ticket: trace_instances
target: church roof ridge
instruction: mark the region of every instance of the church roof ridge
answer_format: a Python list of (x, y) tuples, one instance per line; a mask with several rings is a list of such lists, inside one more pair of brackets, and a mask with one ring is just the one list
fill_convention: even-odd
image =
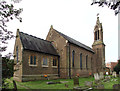
[(50, 41), (46, 40), (43, 39), (36, 36), (31, 35), (20, 31), (20, 33), (23, 33), (24, 34), (32, 37), (38, 39), (48, 42), (52, 43)]
[(55, 55), (58, 56), (58, 54), (55, 49), (51, 42), (37, 37), (32, 35), (26, 34), (28, 33), (19, 32), (21, 41), (23, 46), (23, 49), (28, 50), (39, 52), (47, 54)]
[(87, 46), (84, 44), (68, 36), (54, 29), (56, 32), (57, 32), (67, 40), (69, 41), (67, 42), (69, 42), (83, 48), (89, 51), (94, 53), (95, 52), (91, 49), (93, 48), (91, 48), (88, 46)]

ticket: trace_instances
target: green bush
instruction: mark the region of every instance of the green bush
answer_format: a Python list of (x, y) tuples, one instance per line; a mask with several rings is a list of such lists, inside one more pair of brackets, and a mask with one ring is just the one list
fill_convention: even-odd
[(118, 75), (120, 71), (120, 60), (118, 60), (118, 64), (114, 67), (114, 72), (115, 70)]

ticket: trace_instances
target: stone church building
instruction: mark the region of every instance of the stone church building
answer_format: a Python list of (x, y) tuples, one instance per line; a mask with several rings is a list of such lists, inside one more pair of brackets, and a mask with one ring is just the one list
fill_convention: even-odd
[(20, 30), (17, 30), (15, 43), (14, 48), (14, 62), (15, 64), (14, 69), (16, 70), (14, 73), (14, 79), (18, 81), (23, 81), (36, 80), (45, 79), (44, 75), (47, 75), (49, 79), (66, 78), (71, 78), (77, 75), (81, 76), (82, 77), (87, 77), (91, 74), (95, 73), (96, 72), (103, 72), (105, 67), (105, 45), (103, 41), (103, 32), (102, 23), (100, 23), (99, 18), (100, 17), (97, 17), (96, 26), (95, 24), (94, 31), (94, 41), (91, 48), (60, 32), (54, 29), (52, 25), (45, 40), (36, 37), (19, 31)]

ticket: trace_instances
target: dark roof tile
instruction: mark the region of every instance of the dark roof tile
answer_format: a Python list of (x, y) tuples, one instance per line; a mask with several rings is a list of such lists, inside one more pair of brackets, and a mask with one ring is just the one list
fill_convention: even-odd
[(19, 32), (21, 41), (24, 49), (27, 50), (29, 50), (43, 53), (54, 55), (58, 55), (56, 51), (51, 42), (41, 39), (31, 35), (25, 34), (27, 33)]

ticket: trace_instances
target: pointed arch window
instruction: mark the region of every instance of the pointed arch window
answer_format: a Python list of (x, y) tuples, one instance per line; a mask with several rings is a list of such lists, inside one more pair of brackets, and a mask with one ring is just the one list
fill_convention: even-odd
[(36, 55), (30, 55), (29, 58), (29, 66), (37, 66), (37, 65), (36, 62), (37, 64), (37, 59)]
[(98, 36), (97, 40), (99, 40), (99, 30), (96, 32), (98, 32)]
[(16, 60), (18, 64), (18, 45), (16, 48), (16, 58), (17, 56)]
[(34, 65), (36, 65), (36, 56), (34, 56)]
[(75, 51), (73, 49), (72, 54), (72, 67), (74, 67), (74, 61)]
[(97, 31), (95, 31), (95, 40), (97, 40)]
[(92, 68), (92, 56), (91, 58), (91, 70)]
[(33, 58), (31, 54), (30, 59), (30, 64), (33, 64)]
[(80, 68), (82, 71), (82, 52), (80, 55)]

